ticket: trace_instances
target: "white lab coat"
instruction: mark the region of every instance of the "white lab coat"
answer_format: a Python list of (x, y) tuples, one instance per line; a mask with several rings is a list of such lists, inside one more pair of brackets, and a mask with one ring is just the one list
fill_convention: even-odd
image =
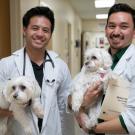
[[(71, 80), (71, 77), (68, 69), (66, 64), (59, 58), (57, 54), (51, 51), (48, 51), (49, 54), (54, 63), (55, 67), (56, 68), (53, 68), (51, 62), (47, 62), (45, 63), (44, 74), (42, 89), (41, 99), (44, 109), (44, 115), (42, 129), (40, 135), (62, 135), (61, 126), (64, 126), (63, 122), (61, 125), (61, 121), (65, 121), (63, 119), (63, 114), (65, 111), (66, 98), (68, 94), (69, 85)], [(0, 64), (0, 81), (3, 83), (7, 81), (7, 80), (17, 76), (23, 75), (23, 66), (24, 52), (24, 48), (17, 51), (10, 56), (6, 58), (1, 59)], [(10, 128), (9, 131), (12, 132), (12, 135), (25, 135), (25, 134), (19, 123), (12, 118), (9, 121)], [(31, 110), (28, 111), (29, 115), (31, 119), (31, 126), (33, 133), (33, 135), (39, 135), (39, 132), (37, 123), (37, 117), (33, 114)], [(28, 76), (35, 77), (34, 74), (32, 66), (29, 58), (27, 54), (26, 55), (26, 60), (25, 75)], [(51, 82), (54, 78), (56, 82), (51, 83)], [(46, 81), (49, 80), (49, 82)], [(71, 129), (66, 129), (69, 130)]]
[(135, 134), (135, 45), (132, 44), (132, 46), (131, 44), (124, 54), (120, 60), (117, 64), (113, 71), (114, 72), (121, 76), (122, 76), (130, 82), (131, 82), (131, 84), (132, 90), (131, 88), (130, 93), (127, 104), (127, 109), (126, 111), (121, 113), (122, 116), (124, 120), (126, 126), (130, 134)]

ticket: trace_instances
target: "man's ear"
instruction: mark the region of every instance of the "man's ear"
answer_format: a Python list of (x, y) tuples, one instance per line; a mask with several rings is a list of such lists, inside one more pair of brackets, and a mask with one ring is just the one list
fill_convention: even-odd
[(105, 35), (107, 38), (107, 24), (105, 27)]
[(10, 95), (11, 95), (12, 81), (13, 80), (8, 80), (3, 88), (3, 94), (6, 100), (7, 100), (10, 104), (12, 100)]
[(23, 36), (27, 35), (26, 34), (26, 27), (23, 27)]
[(135, 27), (134, 30), (133, 38), (135, 38)]

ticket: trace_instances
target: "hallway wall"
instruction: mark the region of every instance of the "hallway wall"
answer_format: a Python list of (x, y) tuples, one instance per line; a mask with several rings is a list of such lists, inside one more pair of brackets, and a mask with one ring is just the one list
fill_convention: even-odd
[(32, 7), (35, 6), (39, 5), (40, 1), (41, 0), (10, 0), (10, 14), (11, 18), (10, 18), (11, 34), (11, 52), (13, 52), (18, 49), (22, 47), (23, 45), (23, 39), (22, 24), (22, 18), (25, 12)]

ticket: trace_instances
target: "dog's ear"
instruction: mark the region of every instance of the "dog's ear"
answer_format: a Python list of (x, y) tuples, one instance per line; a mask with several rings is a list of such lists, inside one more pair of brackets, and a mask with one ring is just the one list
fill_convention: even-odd
[(3, 88), (3, 94), (7, 102), (8, 101), (10, 104), (11, 102), (11, 96), (10, 98), (11, 91), (11, 87), (12, 81), (10, 80), (8, 80)]
[(105, 69), (109, 69), (110, 68), (112, 64), (112, 60), (111, 56), (108, 52), (108, 51), (104, 49), (100, 49), (102, 50), (100, 51), (103, 59), (103, 68)]

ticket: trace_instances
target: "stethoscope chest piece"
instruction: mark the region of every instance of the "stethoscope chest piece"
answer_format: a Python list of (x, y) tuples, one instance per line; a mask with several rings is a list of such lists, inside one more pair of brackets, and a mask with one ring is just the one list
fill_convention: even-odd
[(52, 86), (54, 85), (55, 81), (55, 79), (46, 79), (45, 81), (47, 85)]
[(53, 87), (56, 81), (56, 69), (53, 67), (51, 62), (47, 61), (44, 69), (45, 71), (44, 72), (45, 76), (44, 77), (44, 82), (45, 80), (46, 85)]

